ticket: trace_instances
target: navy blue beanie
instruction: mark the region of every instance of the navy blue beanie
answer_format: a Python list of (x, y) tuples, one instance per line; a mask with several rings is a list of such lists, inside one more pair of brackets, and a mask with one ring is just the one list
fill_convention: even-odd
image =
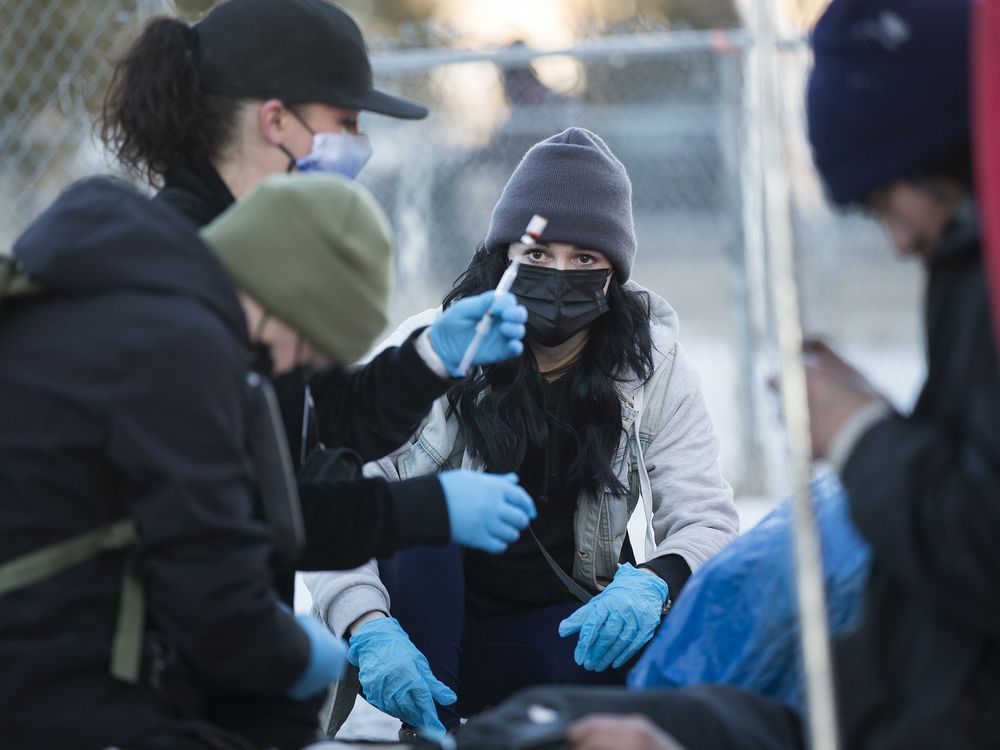
[(491, 250), (520, 240), (533, 214), (539, 214), (549, 221), (540, 241), (568, 243), (603, 253), (613, 265), (621, 282), (629, 278), (636, 251), (636, 242), (633, 223), (631, 183), (624, 167), (600, 137), (585, 129), (573, 127), (536, 144), (526, 153), (508, 181), (493, 212), (485, 244)]
[(815, 163), (833, 201), (842, 205), (862, 202), (873, 190), (914, 175), (970, 142), (969, 46), (970, 26), (970, 0), (833, 0), (813, 32), (815, 63), (809, 81), (807, 97), (808, 128)]

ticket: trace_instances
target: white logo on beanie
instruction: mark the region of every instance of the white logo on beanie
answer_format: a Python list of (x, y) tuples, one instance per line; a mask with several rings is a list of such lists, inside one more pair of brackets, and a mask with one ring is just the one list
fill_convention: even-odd
[(891, 11), (883, 11), (877, 18), (859, 25), (856, 33), (858, 40), (870, 39), (876, 42), (889, 51), (896, 51), (910, 40), (912, 36), (910, 25), (899, 15)]

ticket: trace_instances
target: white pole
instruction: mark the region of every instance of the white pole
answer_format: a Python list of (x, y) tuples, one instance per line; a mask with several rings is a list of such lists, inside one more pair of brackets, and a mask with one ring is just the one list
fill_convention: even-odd
[(781, 364), (781, 391), (788, 438), (788, 455), (792, 483), (795, 573), (805, 684), (810, 745), (813, 750), (839, 750), (834, 687), (819, 537), (811, 503), (809, 486), (812, 472), (812, 453), (805, 376), (802, 359), (802, 333), (798, 304), (790, 207), (790, 188), (785, 166), (782, 109), (783, 104), (778, 55), (775, 0), (754, 0), (752, 53), (757, 61), (759, 96), (759, 131), (763, 184), (764, 219), (771, 273), (769, 279), (777, 325)]

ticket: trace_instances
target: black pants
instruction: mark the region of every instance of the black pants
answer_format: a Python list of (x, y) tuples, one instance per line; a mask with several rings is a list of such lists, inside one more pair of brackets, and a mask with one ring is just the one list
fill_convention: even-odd
[(458, 702), (450, 706), (438, 706), (438, 716), (446, 728), (458, 725), (462, 716), (472, 716), (501, 701), (518, 690), (531, 685), (554, 683), (585, 685), (623, 685), (625, 673), (610, 669), (600, 673), (587, 671), (572, 659), (578, 637), (560, 638), (557, 625), (581, 606), (579, 602), (552, 605), (521, 613), (479, 619), (466, 611), (462, 551), (456, 544), (441, 548), (418, 547), (401, 552), (389, 560), (380, 561), (380, 575), (390, 594), (393, 614), (416, 647), (425, 655), (435, 676), (458, 694)]

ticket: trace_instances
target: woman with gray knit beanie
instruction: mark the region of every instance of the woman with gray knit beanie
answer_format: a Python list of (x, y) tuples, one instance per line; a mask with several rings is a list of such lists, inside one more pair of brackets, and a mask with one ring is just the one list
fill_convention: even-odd
[[(350, 638), (350, 662), (359, 668), (360, 685), (369, 703), (403, 720), (404, 729), (447, 729), (522, 687), (539, 683), (622, 684), (625, 669), (650, 638), (692, 572), (738, 533), (738, 521), (731, 490), (719, 472), (717, 440), (702, 398), (699, 376), (678, 342), (678, 318), (666, 301), (629, 280), (636, 249), (629, 178), (623, 166), (596, 134), (574, 127), (532, 146), (515, 170), (496, 205), (486, 240), (444, 301), (442, 308), (493, 287), (515, 257), (521, 264), (512, 291), (529, 312), (524, 356), (477, 369), (438, 400), (420, 431), (398, 451), (368, 467), (368, 472), (401, 479), (458, 467), (516, 473), (539, 509), (530, 531), (497, 556), (454, 546), (411, 550), (350, 572), (310, 574), (306, 577), (320, 615), (334, 633)], [(384, 345), (400, 341), (441, 314), (438, 308), (409, 319)], [(524, 245), (519, 240), (534, 213), (549, 219), (536, 244)]]

